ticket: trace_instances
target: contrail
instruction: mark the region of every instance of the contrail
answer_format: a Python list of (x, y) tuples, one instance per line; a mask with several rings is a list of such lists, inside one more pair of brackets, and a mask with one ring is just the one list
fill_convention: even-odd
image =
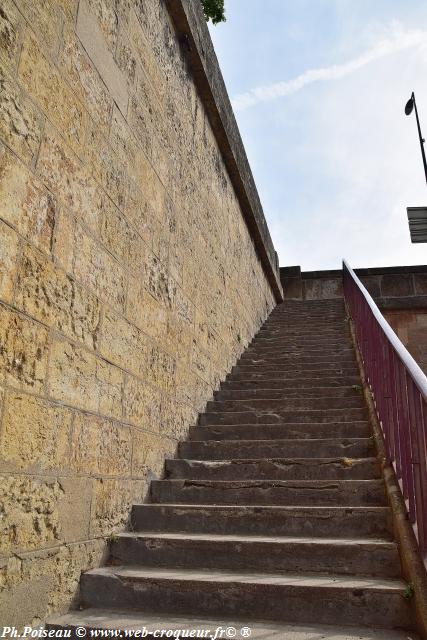
[(315, 82), (340, 79), (377, 60), (400, 51), (411, 48), (425, 47), (427, 40), (427, 31), (416, 30), (406, 31), (394, 23), (392, 35), (379, 41), (376, 45), (359, 56), (345, 63), (322, 68), (311, 69), (292, 79), (254, 88), (247, 92), (237, 95), (232, 101), (233, 109), (240, 111), (260, 103), (296, 93), (304, 87)]

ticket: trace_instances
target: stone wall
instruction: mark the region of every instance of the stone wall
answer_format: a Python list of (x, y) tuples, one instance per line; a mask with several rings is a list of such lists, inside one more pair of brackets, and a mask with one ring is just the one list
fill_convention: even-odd
[[(102, 562), (109, 536), (126, 526), (131, 503), (145, 499), (150, 479), (162, 475), (164, 457), (172, 455), (189, 427), (281, 295), (273, 265), (261, 209), (249, 224), (254, 193), (250, 173), (231, 175), (223, 129), (212, 118), (213, 106), (197, 88), (187, 56), (188, 38), (181, 39), (163, 0), (2, 0), (0, 12), (1, 81), (0, 132), (0, 344), (1, 576), (0, 619), (3, 624), (34, 624), (76, 601), (80, 572)], [(198, 0), (186, 1), (200, 34), (209, 39)], [(244, 158), (238, 139), (232, 144)]]
[(399, 338), (427, 376), (427, 307), (426, 309), (402, 310), (390, 310), (384, 311), (384, 316)]

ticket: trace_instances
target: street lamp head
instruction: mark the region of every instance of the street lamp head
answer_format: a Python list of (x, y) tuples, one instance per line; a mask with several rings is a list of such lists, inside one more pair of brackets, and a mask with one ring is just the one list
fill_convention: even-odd
[(405, 113), (406, 115), (410, 115), (412, 113), (414, 105), (414, 101), (413, 94), (406, 104), (405, 109)]

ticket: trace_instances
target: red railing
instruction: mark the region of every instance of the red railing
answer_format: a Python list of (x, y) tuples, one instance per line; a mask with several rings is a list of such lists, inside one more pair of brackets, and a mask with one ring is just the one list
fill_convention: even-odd
[(359, 350), (363, 363), (366, 379), (372, 393), (385, 444), (387, 455), (387, 462), (393, 465), (406, 505), (409, 519), (413, 527), (424, 562), (427, 562), (427, 459), (426, 455), (427, 427), (427, 377), (407, 351), (381, 313), (372, 298), (349, 265), (343, 261), (343, 277), (344, 295), (348, 310), (353, 322)]

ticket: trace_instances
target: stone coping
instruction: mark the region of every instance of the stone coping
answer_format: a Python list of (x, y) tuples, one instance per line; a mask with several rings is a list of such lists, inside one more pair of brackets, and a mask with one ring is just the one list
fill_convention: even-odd
[(283, 295), (278, 263), (278, 258), (273, 245), (258, 193), (218, 62), (202, 10), (200, 0), (165, 0), (167, 8), (184, 50), (197, 88), (202, 99), (221, 153), (234, 187), (247, 225), (268, 280), (278, 303), (283, 299)]
[[(410, 266), (398, 266), (367, 268), (354, 268), (355, 274), (365, 276), (369, 275), (412, 274), (427, 274), (427, 265), (412, 265)], [(305, 279), (332, 278), (342, 277), (342, 269), (311, 271), (301, 271), (300, 266), (291, 266), (289, 267), (281, 267), (280, 270), (281, 277), (301, 277)]]

